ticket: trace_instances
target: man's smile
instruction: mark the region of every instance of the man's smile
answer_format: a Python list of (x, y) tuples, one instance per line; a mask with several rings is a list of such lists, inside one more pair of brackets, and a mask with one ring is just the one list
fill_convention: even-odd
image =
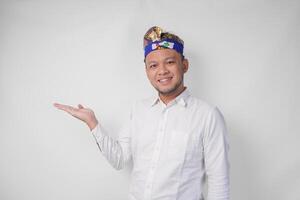
[(168, 84), (170, 81), (171, 83), (171, 81), (173, 77), (171, 75), (170, 77), (166, 77), (158, 79), (158, 82), (162, 84)]

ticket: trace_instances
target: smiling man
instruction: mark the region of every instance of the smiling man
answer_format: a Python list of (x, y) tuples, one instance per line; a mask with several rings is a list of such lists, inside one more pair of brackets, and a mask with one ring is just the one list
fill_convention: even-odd
[(102, 153), (115, 169), (122, 169), (128, 160), (133, 159), (133, 166), (129, 196), (129, 200), (203, 200), (205, 179), (208, 183), (208, 200), (229, 200), (229, 170), (227, 133), (224, 119), (218, 108), (192, 96), (184, 84), (184, 75), (188, 70), (189, 64), (183, 53), (184, 41), (175, 35), (164, 31), (156, 26), (149, 29), (144, 36), (144, 57), (146, 73), (151, 84), (157, 91), (157, 96), (136, 102), (132, 108), (130, 118), (120, 133), (118, 140), (114, 140), (103, 129), (96, 118), (93, 111), (80, 105), (76, 108), (69, 105), (53, 104), (58, 108), (85, 122), (89, 127)]

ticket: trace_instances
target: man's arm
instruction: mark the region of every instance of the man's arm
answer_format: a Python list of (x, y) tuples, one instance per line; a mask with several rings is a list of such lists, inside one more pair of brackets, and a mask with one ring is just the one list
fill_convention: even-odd
[(105, 132), (98, 122), (93, 111), (89, 108), (86, 108), (79, 104), (78, 108), (66, 105), (55, 103), (54, 105), (55, 107), (68, 113), (74, 117), (86, 123), (94, 137), (100, 150), (102, 153), (113, 167), (118, 170), (123, 168), (125, 163), (128, 161), (131, 156), (130, 147), (130, 141), (131, 143), (130, 134), (130, 121), (123, 129), (120, 134), (118, 140), (115, 140), (105, 133)]
[(229, 171), (228, 148), (229, 148), (227, 136), (227, 131), (225, 121), (220, 111), (215, 107), (211, 112), (208, 118), (205, 134), (203, 139), (204, 147), (204, 155), (206, 172), (208, 180), (208, 200), (229, 200)]
[(118, 170), (122, 169), (127, 161), (131, 158), (131, 153), (130, 146), (131, 142), (130, 131), (130, 122), (127, 122), (124, 127), (121, 131), (119, 135), (118, 140), (115, 140), (107, 134), (99, 124), (91, 131), (95, 139), (100, 150), (104, 156), (113, 167)]

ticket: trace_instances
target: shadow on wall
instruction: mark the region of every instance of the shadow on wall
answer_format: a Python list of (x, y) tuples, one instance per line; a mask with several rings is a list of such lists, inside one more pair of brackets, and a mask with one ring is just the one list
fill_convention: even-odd
[[(231, 168), (230, 170), (231, 174), (231, 200), (237, 200), (241, 199), (246, 200), (265, 200), (269, 199), (276, 200), (293, 200), (299, 199), (300, 195), (299, 190), (300, 176), (298, 175), (300, 163), (290, 163), (287, 168), (283, 165), (281, 156), (276, 153), (278, 149), (272, 149), (273, 147), (266, 144), (264, 152), (259, 144), (259, 141), (250, 141), (251, 136), (247, 137), (251, 132), (245, 130), (246, 127), (236, 128), (239, 126), (235, 123), (228, 122), (229, 131), (230, 153), (229, 152)], [(275, 151), (271, 158), (266, 152), (270, 152), (270, 151)], [(282, 190), (283, 186), (289, 188), (289, 191)], [(282, 146), (278, 146), (277, 148), (282, 150)], [(262, 132), (261, 134), (266, 134)], [(268, 162), (272, 161), (272, 163)]]
[(230, 175), (231, 199), (239, 199), (248, 200), (259, 199), (258, 194), (262, 193), (258, 191), (262, 189), (259, 180), (256, 179), (258, 171), (259, 171), (258, 167), (257, 158), (253, 152), (254, 146), (247, 141), (243, 138), (240, 130), (233, 128), (234, 124), (228, 123), (227, 124), (229, 135), (230, 151), (229, 149), (230, 169)]

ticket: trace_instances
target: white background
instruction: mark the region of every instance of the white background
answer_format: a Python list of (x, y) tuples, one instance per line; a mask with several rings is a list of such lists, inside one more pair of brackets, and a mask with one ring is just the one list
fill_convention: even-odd
[(125, 1), (73, 1), (69, 0), (51, 1), (28, 0), (24, 1), (0, 1), (0, 200), (7, 200), (80, 200), (84, 199), (95, 200), (126, 199), (128, 188), (130, 167), (122, 171), (115, 171), (104, 159), (86, 125), (53, 107), (51, 103), (58, 102), (73, 105), (81, 104), (93, 108), (103, 126), (115, 137), (127, 115), (133, 101), (155, 94), (145, 75), (143, 61), (142, 38), (145, 31), (153, 25), (158, 25), (181, 36), (185, 41), (185, 53), (190, 62), (190, 69), (184, 81), (193, 95), (219, 107), (224, 115), (229, 129), (231, 170), (231, 200), (300, 200), (300, 157), (299, 136), (300, 112), (299, 108), (300, 96), (299, 92), (300, 36), (300, 1), (274, 1), (245, 0), (235, 1), (190, 1), (159, 0), (143, 1), (139, 0)]

